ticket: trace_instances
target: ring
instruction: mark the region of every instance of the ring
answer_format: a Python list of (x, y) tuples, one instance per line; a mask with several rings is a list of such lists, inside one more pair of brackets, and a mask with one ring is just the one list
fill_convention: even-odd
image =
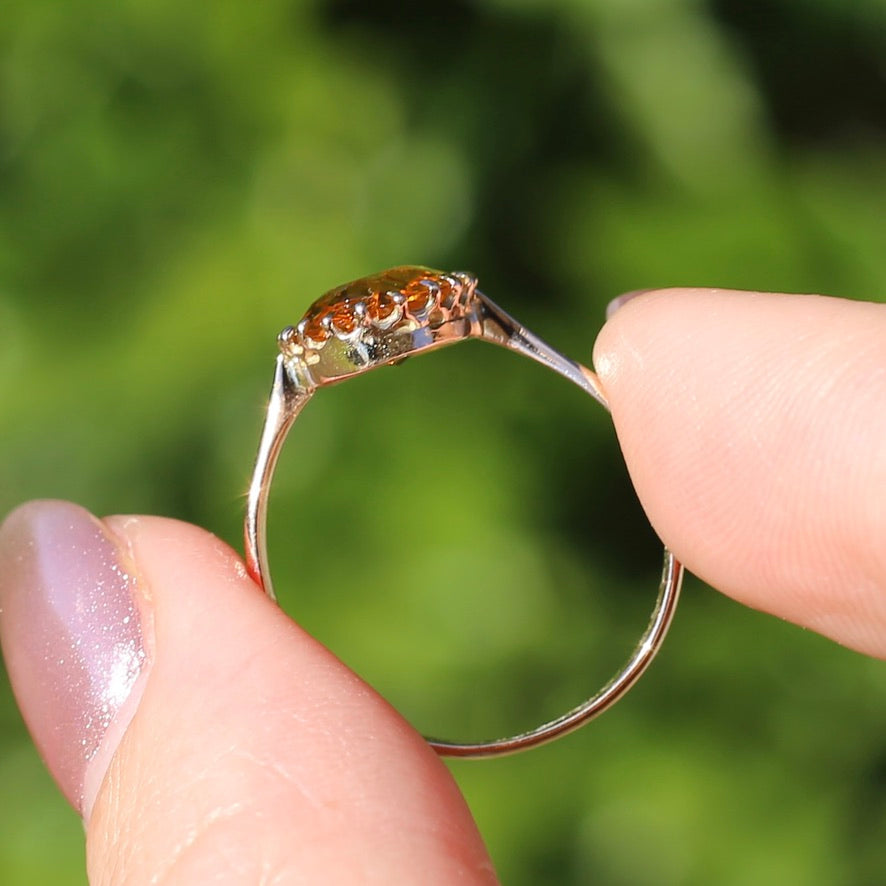
[[(272, 477), (283, 442), (293, 422), (317, 389), (382, 366), (396, 363), (407, 357), (468, 339), (483, 339), (533, 359), (577, 385), (608, 410), (608, 405), (594, 372), (563, 356), (540, 340), (476, 289), (477, 278), (465, 272), (446, 273), (419, 266), (403, 266), (360, 279), (331, 290), (313, 303), (297, 326), (288, 326), (278, 335), (279, 355), (248, 498), (245, 523), (246, 565), (251, 577), (274, 599), (266, 546), (267, 507)], [(540, 745), (574, 730), (610, 707), (632, 687), (659, 650), (672, 620), (680, 592), (683, 568), (667, 547), (658, 594), (648, 626), (622, 669), (594, 695), (559, 717), (529, 731), (511, 737), (479, 742), (427, 741), (441, 755), (465, 757), (497, 756)]]

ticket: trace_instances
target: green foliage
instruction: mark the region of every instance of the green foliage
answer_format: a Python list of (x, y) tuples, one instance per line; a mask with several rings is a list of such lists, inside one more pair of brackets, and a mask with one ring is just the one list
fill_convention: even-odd
[[(8, 0), (0, 24), (0, 511), (31, 497), (73, 498), (98, 512), (157, 512), (197, 521), (239, 545), (241, 511), (278, 332), (328, 287), (389, 265), (411, 262), (476, 270), (486, 291), (562, 350), (586, 359), (607, 300), (623, 290), (676, 283), (824, 292), (881, 300), (886, 292), (883, 210), (886, 200), (885, 10), (882, 3), (592, 0), (446, 0), (409, 12), (390, 2), (203, 3)], [(522, 728), (584, 696), (622, 657), (648, 606), (659, 553), (621, 473), (606, 419), (547, 374), (476, 346), (367, 377), (317, 398), (292, 435), (275, 492), (272, 555), (284, 605), (427, 731), (469, 736)], [(631, 884), (873, 883), (886, 871), (885, 673), (873, 663), (730, 603), (691, 582), (666, 652), (628, 701), (586, 731), (526, 757), (454, 766), (505, 882)], [(6, 884), (82, 883), (79, 825), (42, 773), (5, 688), (0, 704), (0, 881)]]

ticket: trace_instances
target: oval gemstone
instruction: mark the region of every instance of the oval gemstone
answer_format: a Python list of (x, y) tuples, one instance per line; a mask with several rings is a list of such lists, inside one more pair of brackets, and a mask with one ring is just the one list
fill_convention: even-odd
[[(330, 337), (330, 331), (322, 325), (328, 317), (338, 336), (349, 336), (359, 330), (361, 317), (354, 307), (361, 304), (370, 322), (382, 329), (392, 329), (400, 322), (404, 308), (412, 314), (425, 314), (440, 306), (440, 300), (452, 292), (454, 283), (439, 271), (420, 266), (401, 266), (350, 282), (327, 292), (311, 306), (305, 316), (302, 334), (308, 345), (319, 349)], [(404, 297), (405, 303), (395, 297), (398, 293)]]

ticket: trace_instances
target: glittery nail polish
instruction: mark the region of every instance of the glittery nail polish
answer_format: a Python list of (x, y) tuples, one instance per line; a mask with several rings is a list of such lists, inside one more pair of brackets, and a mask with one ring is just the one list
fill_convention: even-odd
[(77, 505), (56, 501), (35, 501), (22, 506), (9, 515), (0, 528), (0, 642), (14, 691), (25, 720), (43, 759), (69, 801), (80, 811), (84, 812), (84, 779), (113, 723), (130, 696), (147, 659), (137, 599), (138, 579), (128, 557), (102, 523)]

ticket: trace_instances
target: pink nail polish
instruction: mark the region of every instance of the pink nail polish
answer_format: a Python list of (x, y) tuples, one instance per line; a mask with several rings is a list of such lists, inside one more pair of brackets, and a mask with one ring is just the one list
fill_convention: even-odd
[(610, 319), (624, 304), (642, 294), (653, 291), (652, 289), (639, 289), (626, 292), (618, 296), (608, 303), (606, 310), (606, 320)]
[(128, 558), (98, 520), (78, 506), (60, 501), (34, 501), (14, 510), (0, 527), (0, 641), (13, 689), (25, 720), (44, 761), (68, 800), (82, 813), (93, 797), (84, 798), (84, 779), (121, 707), (129, 697), (146, 660), (140, 617), (135, 596), (137, 579)]

